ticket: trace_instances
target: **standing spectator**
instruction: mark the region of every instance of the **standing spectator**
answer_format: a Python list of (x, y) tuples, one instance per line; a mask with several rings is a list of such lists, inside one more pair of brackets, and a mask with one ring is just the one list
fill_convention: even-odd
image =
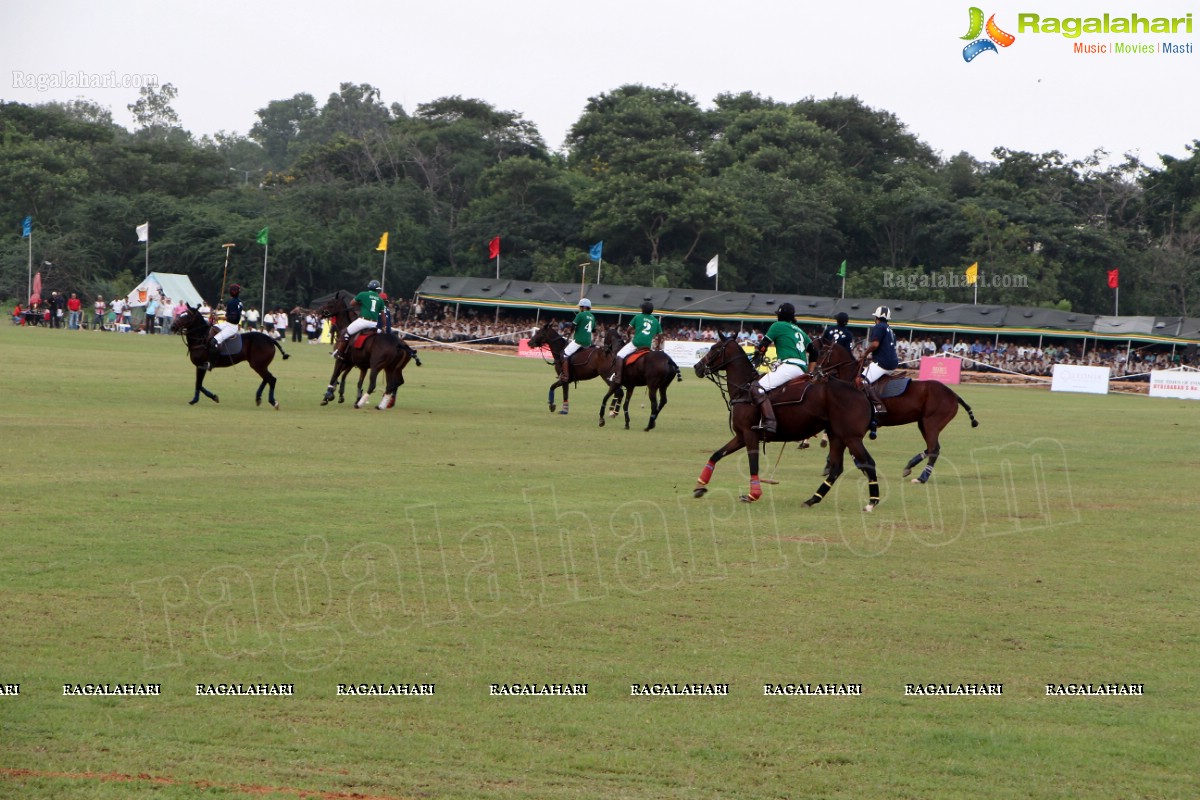
[(310, 311), (305, 318), (305, 328), (308, 338), (309, 344), (319, 343), (319, 339), (320, 331), (316, 314)]
[(102, 330), (104, 326), (104, 318), (106, 313), (107, 305), (102, 295), (97, 295), (93, 308), (93, 312), (92, 331)]
[(276, 310), (275, 319), (276, 339), (280, 341), (284, 341), (286, 337), (289, 322), (287, 313), (281, 307)]
[(246, 310), (244, 315), (245, 323), (247, 329), (253, 331), (257, 329), (260, 318), (259, 311), (252, 307)]
[(110, 304), (110, 309), (114, 316), (114, 322), (113, 331), (120, 331), (124, 316), (125, 301), (118, 296), (114, 296)]
[(50, 324), (50, 328), (61, 328), (63, 323), (64, 305), (63, 299), (56, 291), (52, 291), (51, 298), (49, 302)]
[(180, 299), (174, 307), (172, 311), (172, 321), (185, 311), (188, 307), (186, 303), (183, 299)]
[(292, 338), (292, 342), (299, 343), (304, 340), (305, 315), (304, 310), (297, 306), (291, 310), (290, 315)]
[(77, 330), (81, 329), (82, 317), (81, 309), (82, 305), (76, 293), (72, 292), (66, 304), (67, 310), (69, 314), (68, 319), (68, 328), (72, 330)]
[(160, 333), (170, 333), (171, 326), (174, 316), (172, 303), (170, 298), (164, 297), (161, 300), (158, 310), (158, 329)]
[(145, 308), (145, 321), (144, 325), (145, 333), (152, 335), (154, 332), (157, 314), (160, 303), (157, 295), (152, 295), (147, 301)]

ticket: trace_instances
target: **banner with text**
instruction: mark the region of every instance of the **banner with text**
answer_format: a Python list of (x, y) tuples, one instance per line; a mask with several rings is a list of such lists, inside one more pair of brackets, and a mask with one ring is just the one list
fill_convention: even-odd
[(1056, 391), (1101, 394), (1108, 394), (1110, 369), (1105, 367), (1081, 366), (1077, 365), (1055, 364), (1053, 368), (1051, 390)]
[(1200, 372), (1180, 370), (1153, 370), (1150, 375), (1149, 396), (1200, 400)]
[(922, 357), (920, 361), (919, 374), (919, 380), (936, 380), (945, 384), (960, 384), (961, 360), (957, 358), (945, 357)]

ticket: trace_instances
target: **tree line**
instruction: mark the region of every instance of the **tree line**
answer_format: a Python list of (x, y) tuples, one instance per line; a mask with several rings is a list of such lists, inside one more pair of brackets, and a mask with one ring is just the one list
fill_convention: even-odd
[[(367, 84), (345, 83), (322, 104), (305, 93), (268, 103), (247, 135), (191, 136), (170, 105), (177, 92), (171, 84), (144, 88), (134, 104), (134, 131), (113, 123), (111, 111), (88, 100), (32, 105), (0, 102), (0, 204), (9, 234), (0, 238), (0, 296), (24, 300), (30, 255), (47, 287), (89, 295), (126, 293), (143, 275), (143, 250), (134, 228), (150, 221), (150, 269), (189, 274), (202, 294), (215, 300), (223, 280), (224, 243), (234, 242), (230, 274), (258, 298), (262, 279), (261, 229), (269, 229), (268, 305), (291, 307), (338, 288), (356, 288), (381, 272), (380, 235), (389, 232), (387, 287), (394, 295), (409, 295), (426, 275), (494, 275), (487, 244), (499, 236), (502, 278), (577, 282), (592, 246), (602, 241), (604, 283), (711, 288), (705, 265), (719, 253), (721, 290), (837, 296), (844, 262), (846, 296), (971, 302), (975, 292), (960, 277), (975, 262), (982, 276), (1010, 276), (979, 291), (979, 302), (1112, 313), (1111, 269), (1119, 270), (1121, 314), (1195, 315), (1200, 282), (1200, 139), (1187, 146), (1188, 159), (1160, 156), (1154, 165), (1129, 155), (1116, 162), (1102, 150), (1082, 159), (997, 148), (986, 162), (962, 153), (944, 159), (892, 114), (847, 97), (780, 102), (751, 93), (721, 94), (708, 109), (679, 89), (626, 85), (589, 99), (560, 152), (551, 151), (530, 121), (478, 99), (444, 97), (407, 111)], [(33, 217), (33, 253), (21, 232), (24, 217)]]

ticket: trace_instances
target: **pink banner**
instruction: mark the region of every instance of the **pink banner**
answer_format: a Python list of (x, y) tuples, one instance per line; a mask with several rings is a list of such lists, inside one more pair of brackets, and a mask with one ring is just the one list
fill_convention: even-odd
[(919, 376), (920, 380), (936, 380), (945, 384), (960, 384), (961, 361), (957, 358), (939, 357), (923, 357), (920, 362)]
[(530, 348), (528, 338), (519, 339), (518, 352), (519, 357), (540, 358), (549, 361), (553, 358), (552, 353), (549, 347), (545, 345), (540, 348)]

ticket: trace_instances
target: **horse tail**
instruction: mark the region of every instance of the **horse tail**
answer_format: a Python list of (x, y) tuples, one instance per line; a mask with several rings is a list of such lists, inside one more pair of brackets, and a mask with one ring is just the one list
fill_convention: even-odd
[(282, 359), (286, 360), (290, 357), (282, 347), (281, 343), (277, 339), (270, 338), (270, 340), (275, 347), (279, 349), (279, 350), (282, 355)]
[(974, 416), (971, 408), (959, 395), (951, 390), (955, 397), (959, 405), (961, 405), (967, 412), (971, 421), (971, 427), (978, 427), (979, 423)]
[(682, 373), (679, 367), (673, 359), (668, 355), (668, 360), (671, 368), (674, 372), (674, 377), (677, 382), (682, 382)]

